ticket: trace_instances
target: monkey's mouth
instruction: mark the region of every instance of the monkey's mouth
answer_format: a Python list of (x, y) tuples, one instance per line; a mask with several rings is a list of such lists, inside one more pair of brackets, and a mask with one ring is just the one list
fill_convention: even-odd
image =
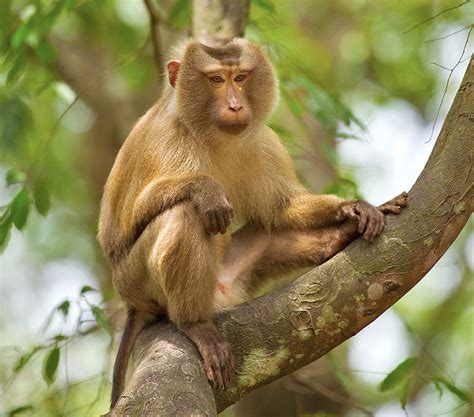
[(247, 128), (248, 124), (249, 123), (237, 123), (233, 124), (225, 124), (219, 125), (219, 129), (223, 131), (225, 133), (232, 135), (237, 135), (241, 133)]

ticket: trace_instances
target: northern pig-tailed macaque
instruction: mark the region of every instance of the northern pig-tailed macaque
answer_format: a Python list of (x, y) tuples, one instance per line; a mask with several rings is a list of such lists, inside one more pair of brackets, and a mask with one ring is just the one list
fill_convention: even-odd
[[(100, 218), (99, 240), (112, 265), (114, 285), (130, 311), (114, 369), (112, 399), (113, 407), (123, 391), (126, 366), (136, 337), (145, 324), (165, 315), (193, 341), (202, 356), (204, 369), (209, 380), (219, 389), (228, 388), (233, 374), (233, 359), (229, 346), (212, 322), (215, 311), (243, 302), (264, 281), (295, 269), (320, 264), (338, 252), (359, 235), (370, 241), (382, 233), (385, 213), (399, 213), (408, 201), (405, 193), (376, 208), (363, 201), (346, 201), (335, 196), (310, 194), (298, 181), (291, 159), (275, 133), (265, 123), (275, 107), (278, 95), (274, 69), (260, 47), (238, 37), (231, 41), (212, 44), (191, 40), (178, 50), (167, 64), (168, 82), (160, 99), (138, 122), (121, 148), (105, 187)], [(233, 234), (228, 230), (231, 224), (238, 229)]]

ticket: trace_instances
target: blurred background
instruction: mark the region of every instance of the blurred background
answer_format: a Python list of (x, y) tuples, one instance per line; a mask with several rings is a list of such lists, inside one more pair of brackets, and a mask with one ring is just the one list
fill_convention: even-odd
[[(169, 47), (188, 35), (192, 20), (191, 0), (157, 0), (153, 3), (160, 20), (152, 35), (162, 43), (157, 56), (150, 34), (150, 16), (143, 0), (0, 0), (0, 14), (0, 416), (96, 416), (108, 410), (111, 371), (124, 311), (112, 288), (109, 271), (96, 240), (97, 222), (102, 188), (119, 147), (137, 119), (159, 97), (162, 59)], [(346, 198), (361, 197), (377, 205), (412, 186), (427, 160), (473, 51), (473, 3), (460, 0), (251, 0), (246, 37), (265, 45), (278, 71), (281, 96), (280, 105), (271, 123), (292, 155), (302, 181), (315, 192), (336, 193)], [(470, 402), (474, 394), (474, 235), (472, 218), (453, 246), (421, 283), (373, 324), (315, 364), (259, 390), (223, 414), (228, 417), (355, 416), (439, 416), (472, 417), (474, 410)]]

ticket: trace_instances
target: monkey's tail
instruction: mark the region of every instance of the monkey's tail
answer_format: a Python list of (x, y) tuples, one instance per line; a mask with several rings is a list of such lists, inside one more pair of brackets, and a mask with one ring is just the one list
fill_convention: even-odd
[(121, 395), (124, 389), (126, 373), (128, 363), (136, 337), (145, 326), (147, 321), (133, 310), (129, 310), (128, 313), (126, 323), (116, 358), (114, 366), (112, 385), (111, 405), (111, 409), (114, 407)]

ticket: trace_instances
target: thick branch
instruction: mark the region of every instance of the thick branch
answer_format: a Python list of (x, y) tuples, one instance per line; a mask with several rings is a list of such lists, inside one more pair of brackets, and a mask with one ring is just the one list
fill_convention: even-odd
[(231, 389), (223, 393), (213, 394), (202, 369), (198, 353), (190, 341), (170, 324), (156, 324), (144, 330), (138, 339), (135, 355), (135, 368), (127, 389), (111, 415), (168, 416), (214, 416), (250, 391), (298, 369), (320, 357), (364, 328), (412, 288), (437, 262), (462, 229), (474, 208), (473, 184), (474, 92), (474, 62), (472, 59), (428, 163), (410, 192), (410, 207), (400, 215), (389, 219), (384, 234), (373, 244), (358, 240), (328, 262), (304, 275), (290, 285), (217, 316), (216, 321), (232, 346), (236, 361), (236, 382)]
[(193, 26), (192, 31), (195, 38), (204, 38), (211, 37), (215, 39), (231, 39), (237, 36), (243, 36), (247, 21), (249, 6), (249, 0), (193, 0)]

